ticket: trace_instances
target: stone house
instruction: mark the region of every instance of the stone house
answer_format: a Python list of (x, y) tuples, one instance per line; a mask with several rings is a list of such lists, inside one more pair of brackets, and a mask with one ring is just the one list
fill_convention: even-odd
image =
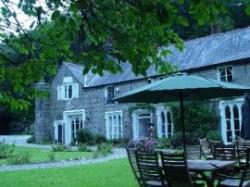
[[(38, 88), (50, 91), (50, 98), (44, 99), (36, 100), (35, 119), (35, 138), (39, 142), (51, 137), (56, 141), (67, 145), (74, 141), (76, 135), (76, 131), (82, 128), (87, 128), (92, 131), (104, 135), (109, 139), (126, 138), (132, 138), (134, 139), (148, 135), (148, 125), (151, 123), (155, 124), (157, 137), (171, 137), (175, 131), (170, 109), (166, 106), (159, 104), (153, 106), (154, 110), (148, 110), (136, 107), (135, 104), (119, 104), (111, 100), (116, 96), (139, 86), (147, 84), (162, 77), (155, 72), (153, 67), (149, 68), (147, 77), (136, 76), (132, 73), (130, 65), (126, 63), (123, 64), (123, 72), (115, 75), (106, 72), (103, 77), (89, 73), (86, 75), (82, 75), (83, 66), (71, 63), (64, 63), (59, 69), (57, 74), (50, 84), (44, 83), (37, 84)], [(166, 60), (179, 68), (180, 71), (198, 75), (209, 78), (250, 86), (250, 28), (246, 28), (196, 39), (185, 42), (186, 49), (182, 52), (172, 48), (173, 52)], [(220, 118), (220, 132), (225, 143), (230, 143), (240, 132), (242, 117), (241, 107), (243, 103), (243, 96), (232, 100), (220, 100), (215, 103), (216, 112)]]

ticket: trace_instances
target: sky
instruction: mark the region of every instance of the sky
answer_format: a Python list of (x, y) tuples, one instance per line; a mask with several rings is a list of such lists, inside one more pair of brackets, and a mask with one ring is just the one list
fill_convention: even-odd
[[(11, 11), (16, 13), (16, 18), (22, 26), (23, 28), (28, 29), (29, 29), (29, 26), (33, 23), (31, 22), (35, 21), (37, 20), (33, 17), (30, 17), (23, 13), (22, 10), (18, 9), (17, 5), (19, 1), (20, 0), (9, 0), (8, 7)], [(41, 7), (45, 8), (45, 0), (37, 0), (36, 4), (39, 6), (43, 6)], [(6, 26), (8, 27), (4, 29), (6, 33), (7, 32), (13, 31), (13, 26)], [(4, 22), (0, 21), (0, 25), (7, 25)], [(2, 7), (4, 6), (1, 0), (0, 1), (0, 7)], [(11, 17), (11, 22), (16, 22), (13, 17), (12, 19)], [(3, 15), (0, 15), (0, 19), (2, 16)], [(0, 32), (4, 32), (2, 31), (0, 31)]]

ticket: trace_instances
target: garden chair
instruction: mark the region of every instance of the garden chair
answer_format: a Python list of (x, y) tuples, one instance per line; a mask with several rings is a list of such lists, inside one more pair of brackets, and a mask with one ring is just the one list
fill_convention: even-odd
[(250, 149), (250, 142), (249, 140), (245, 140), (239, 137), (237, 137), (236, 142), (237, 158), (238, 164), (239, 162), (239, 166), (243, 166), (242, 165), (244, 166), (246, 161), (246, 151), (249, 147)]
[(250, 155), (250, 150), (248, 147), (246, 150), (246, 161), (244, 167), (241, 167), (241, 169), (240, 176), (236, 177), (229, 176), (223, 175), (220, 176), (220, 181), (219, 179), (218, 187), (250, 187), (250, 180), (249, 182), (250, 176), (250, 165), (249, 161)]
[(212, 155), (214, 155), (214, 151), (215, 145), (223, 143), (220, 141), (213, 141), (215, 140), (211, 141), (212, 140), (208, 141), (208, 142)]
[(164, 174), (168, 182), (170, 187), (197, 187), (204, 186), (204, 184), (199, 184), (195, 183), (195, 182), (190, 175), (188, 170), (186, 158), (185, 159), (184, 153), (178, 154), (170, 154), (161, 152), (160, 154), (161, 154), (162, 165), (164, 172)]
[(217, 160), (236, 160), (236, 149), (235, 145), (225, 145), (222, 143), (217, 143), (214, 147), (213, 154), (213, 158)]
[(134, 148), (129, 148), (127, 147), (126, 149), (128, 157), (129, 162), (134, 175), (136, 179), (140, 186), (142, 186), (140, 173), (139, 172), (136, 161), (136, 150), (138, 149)]
[(162, 170), (159, 165), (158, 156), (159, 155), (155, 152), (149, 153), (151, 152), (146, 152), (136, 151), (136, 159), (138, 168), (141, 178), (141, 182), (143, 187), (168, 187), (168, 184), (166, 180), (164, 180)]
[(213, 159), (213, 155), (211, 149), (211, 148), (206, 138), (202, 138), (204, 139), (199, 139), (200, 145), (200, 158), (201, 160), (202, 156), (207, 160), (209, 160)]
[[(225, 145), (222, 143), (219, 143), (215, 144), (213, 152), (213, 159), (227, 161), (236, 161), (236, 149), (235, 145)], [(217, 171), (213, 173), (214, 177), (215, 178), (219, 178), (220, 174), (231, 175), (231, 176), (235, 174), (238, 170), (239, 169), (235, 166), (233, 166), (229, 168), (224, 168)]]

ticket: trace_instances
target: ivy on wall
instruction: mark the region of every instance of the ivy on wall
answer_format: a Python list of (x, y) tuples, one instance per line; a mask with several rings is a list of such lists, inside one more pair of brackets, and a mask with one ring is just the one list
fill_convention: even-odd
[[(187, 136), (187, 139), (191, 139), (188, 141), (192, 144), (198, 143), (199, 138), (203, 138), (208, 136), (207, 135), (212, 133), (214, 134), (219, 130), (218, 125), (218, 118), (213, 110), (209, 107), (208, 103), (200, 102), (195, 102), (191, 101), (193, 102), (185, 102), (184, 106), (185, 106), (184, 116), (185, 120), (185, 128)], [(166, 105), (169, 106), (172, 112), (173, 116), (174, 125), (175, 131), (176, 133), (181, 132), (180, 119), (179, 104), (177, 103), (173, 103)]]
[(147, 110), (145, 111), (153, 112), (155, 111), (155, 107), (151, 104), (145, 103), (139, 103), (137, 104), (136, 104), (129, 106), (128, 110), (129, 114), (129, 115), (133, 115), (132, 114), (135, 110), (142, 109)]

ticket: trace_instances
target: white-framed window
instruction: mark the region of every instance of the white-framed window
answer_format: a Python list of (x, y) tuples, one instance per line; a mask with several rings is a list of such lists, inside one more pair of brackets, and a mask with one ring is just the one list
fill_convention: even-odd
[(232, 82), (233, 80), (233, 70), (232, 66), (226, 66), (218, 68), (218, 79), (225, 82)]
[(74, 98), (78, 98), (79, 96), (79, 83), (77, 83), (73, 82), (73, 78), (71, 77), (65, 77), (63, 80), (63, 84), (57, 87), (57, 96), (58, 100), (66, 100)]
[(122, 111), (114, 111), (110, 112), (105, 112), (105, 116), (106, 132), (106, 138), (109, 139), (118, 139), (123, 137), (123, 124)]
[(105, 90), (105, 103), (107, 104), (114, 103), (113, 99), (114, 97), (114, 86), (112, 85), (108, 86), (107, 86)]
[(171, 111), (167, 108), (164, 108), (162, 107), (157, 109), (157, 133), (159, 138), (163, 137), (168, 138), (173, 136), (173, 120)]
[(235, 140), (236, 136), (240, 136), (242, 120), (242, 109), (243, 99), (236, 99), (238, 100), (228, 101), (221, 101), (219, 106), (220, 106), (221, 127), (221, 133), (223, 141), (227, 144), (229, 143), (233, 143)]

